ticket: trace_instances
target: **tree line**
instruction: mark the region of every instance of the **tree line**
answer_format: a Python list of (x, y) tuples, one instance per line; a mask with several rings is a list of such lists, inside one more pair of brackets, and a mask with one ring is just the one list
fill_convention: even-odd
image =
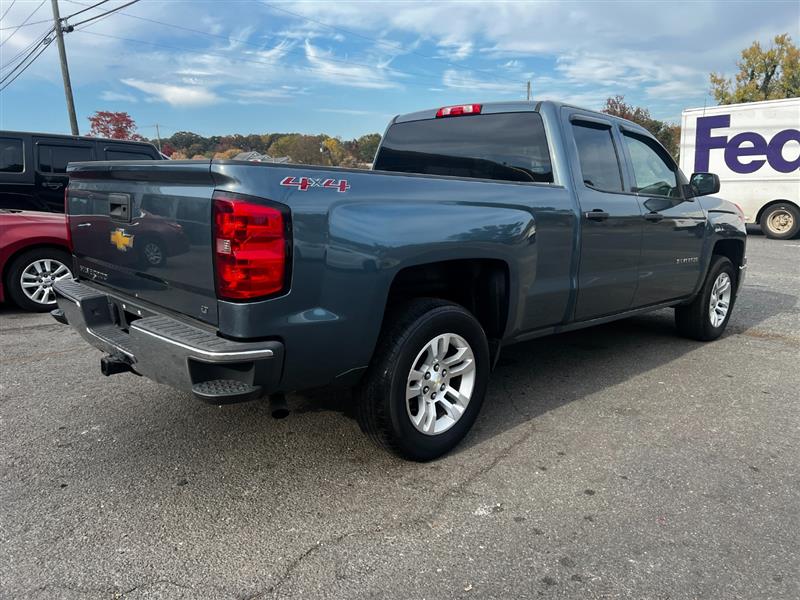
[[(274, 157), (289, 157), (293, 163), (333, 166), (369, 168), (381, 139), (380, 133), (372, 133), (350, 140), (324, 135), (311, 135), (296, 133), (237, 134), (205, 137), (192, 132), (181, 131), (160, 140), (162, 152), (174, 159), (232, 158), (243, 152), (254, 151)], [(758, 41), (743, 50), (737, 64), (738, 71), (731, 79), (716, 73), (710, 73), (710, 92), (718, 104), (726, 104), (795, 97), (800, 96), (800, 51), (787, 33), (775, 36), (770, 47), (764, 49)], [(648, 109), (627, 103), (621, 94), (606, 99), (603, 112), (636, 122), (650, 131), (677, 161), (680, 142), (680, 124), (653, 118)], [(119, 139), (144, 139), (137, 133), (134, 121), (127, 113), (99, 111), (89, 118), (92, 128), (89, 135)]]

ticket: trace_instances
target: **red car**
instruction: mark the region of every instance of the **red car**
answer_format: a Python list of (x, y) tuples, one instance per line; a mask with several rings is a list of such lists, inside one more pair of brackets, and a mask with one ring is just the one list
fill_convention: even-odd
[(62, 214), (26, 211), (11, 209), (0, 209), (0, 302), (11, 300), (20, 307), (27, 310), (42, 312), (56, 307), (55, 295), (52, 289), (53, 282), (60, 279), (71, 277), (72, 263), (67, 234), (66, 217)]

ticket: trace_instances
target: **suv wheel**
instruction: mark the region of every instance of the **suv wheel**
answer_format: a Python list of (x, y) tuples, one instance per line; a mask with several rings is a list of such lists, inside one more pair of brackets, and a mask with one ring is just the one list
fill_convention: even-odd
[(693, 301), (688, 305), (676, 307), (675, 312), (676, 325), (679, 332), (683, 336), (701, 341), (710, 341), (718, 338), (723, 332), (730, 318), (735, 299), (735, 269), (733, 264), (727, 257), (714, 255), (704, 285)]
[(47, 248), (37, 248), (22, 253), (13, 260), (9, 267), (5, 284), (10, 298), (21, 308), (29, 311), (42, 312), (52, 310), (56, 305), (55, 291), (51, 287), (56, 280), (73, 277), (70, 268), (72, 263), (70, 255), (63, 250)]
[(484, 331), (473, 315), (459, 305), (435, 299), (416, 299), (388, 315), (373, 360), (357, 394), (359, 424), (375, 443), (405, 458), (421, 461), (434, 459), (455, 447), (471, 428), (478, 414), (486, 392), (489, 372), (489, 348)]
[(765, 236), (774, 239), (790, 239), (796, 236), (800, 230), (800, 210), (792, 204), (786, 203), (778, 203), (767, 208), (760, 218), (760, 226)]

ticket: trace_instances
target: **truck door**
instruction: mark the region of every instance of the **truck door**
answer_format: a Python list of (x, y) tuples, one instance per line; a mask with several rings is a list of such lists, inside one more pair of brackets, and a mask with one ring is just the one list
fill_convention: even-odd
[(635, 194), (626, 191), (627, 172), (622, 169), (620, 141), (612, 121), (596, 115), (588, 115), (575, 111), (568, 115), (566, 125), (575, 144), (570, 159), (581, 212), (581, 237), (577, 299), (574, 320), (583, 320), (624, 311), (631, 307), (637, 285), (643, 221), (638, 200)]
[(95, 160), (94, 142), (88, 141), (39, 138), (34, 140), (35, 188), (39, 203), (47, 207), (50, 212), (64, 212), (64, 193), (69, 179), (66, 173), (67, 163)]
[(706, 217), (698, 202), (693, 198), (685, 196), (686, 180), (666, 150), (656, 141), (647, 135), (623, 128), (621, 132), (626, 155), (631, 168), (632, 190), (638, 194), (643, 214), (643, 234), (638, 287), (633, 301), (634, 306), (643, 306), (689, 295), (694, 289), (701, 275), (701, 256), (706, 225)]

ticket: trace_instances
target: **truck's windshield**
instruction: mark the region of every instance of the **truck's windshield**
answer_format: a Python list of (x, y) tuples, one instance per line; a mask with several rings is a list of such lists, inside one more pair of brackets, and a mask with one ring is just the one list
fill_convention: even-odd
[(375, 161), (374, 168), (380, 170), (526, 182), (553, 182), (552, 168), (541, 115), (533, 112), (516, 112), (444, 118), (397, 123), (389, 128)]

